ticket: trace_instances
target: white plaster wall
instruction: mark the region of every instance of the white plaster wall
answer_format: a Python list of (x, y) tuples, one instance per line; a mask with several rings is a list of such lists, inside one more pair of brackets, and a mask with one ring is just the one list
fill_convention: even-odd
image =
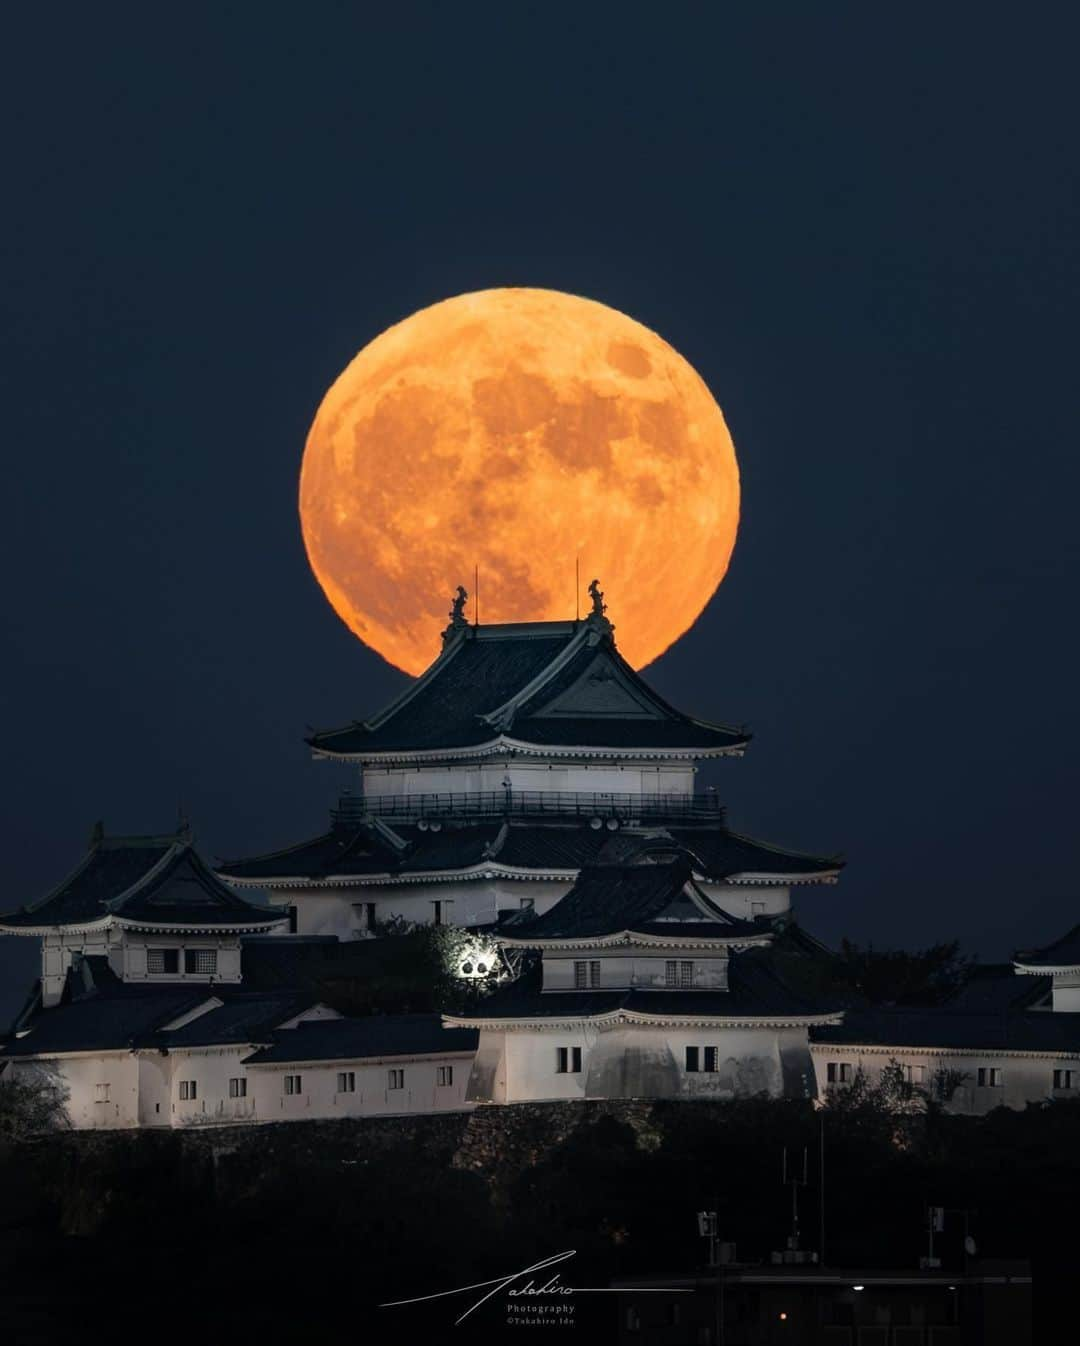
[(614, 988), (668, 989), (666, 978), (666, 962), (692, 961), (694, 965), (693, 989), (723, 990), (727, 988), (728, 961), (726, 957), (717, 957), (713, 951), (677, 950), (660, 956), (640, 954), (630, 948), (590, 953), (586, 951), (563, 957), (545, 956), (543, 960), (543, 990), (548, 991), (575, 990), (575, 962), (600, 961), (599, 989)]
[[(70, 1093), (66, 1107), (71, 1126), (77, 1129), (122, 1129), (137, 1126), (139, 1119), (139, 1074), (136, 1059), (129, 1051), (61, 1056), (34, 1061), (13, 1061), (12, 1066), (16, 1079), (32, 1079), (42, 1070), (55, 1074)], [(98, 1085), (108, 1085), (108, 1100), (98, 1100)]]
[[(231, 1077), (247, 1078), (247, 1070), (241, 1063), (257, 1049), (256, 1044), (238, 1044), (226, 1046), (174, 1049), (169, 1052), (168, 1125), (176, 1127), (233, 1123), (255, 1119), (255, 1110), (252, 1085), (249, 1079), (247, 1098), (231, 1099), (228, 1094), (228, 1082)], [(180, 1099), (180, 1081), (196, 1082), (196, 1097), (193, 1101)]]
[(676, 762), (664, 764), (631, 761), (588, 764), (537, 761), (527, 762), (514, 758), (473, 763), (413, 768), (367, 766), (361, 771), (361, 788), (368, 796), (485, 792), (502, 790), (508, 777), (512, 791), (563, 791), (631, 794), (650, 793), (689, 793), (693, 791), (695, 770), (692, 763)]
[(741, 885), (702, 881), (699, 886), (709, 899), (730, 915), (738, 919), (749, 920), (759, 915), (769, 917), (786, 914), (791, 908), (791, 887), (753, 884)]
[(538, 914), (550, 909), (570, 889), (571, 881), (492, 879), (440, 883), (311, 889), (298, 887), (277, 889), (273, 894), (275, 905), (297, 907), (297, 934), (328, 936), (344, 940), (366, 937), (358, 907), (374, 901), (377, 921), (399, 918), (414, 923), (432, 923), (435, 901), (454, 903), (450, 908), (442, 907), (442, 924), (462, 925), (493, 922), (500, 910), (515, 910), (530, 900)]
[(1052, 1009), (1056, 1012), (1080, 1012), (1080, 976), (1076, 973), (1054, 974), (1052, 981)]
[[(249, 1067), (249, 1092), (257, 1120), (263, 1122), (455, 1111), (472, 1106), (464, 1100), (473, 1053), (446, 1053), (432, 1056)], [(341, 1093), (337, 1092), (337, 1074), (348, 1070), (356, 1074), (356, 1091)], [(301, 1075), (301, 1093), (292, 1095), (284, 1093), (284, 1076)], [(392, 1069), (404, 1070), (404, 1088), (388, 1088), (388, 1072)], [(438, 1066), (451, 1066), (453, 1073), (452, 1085), (437, 1085)]]
[(110, 956), (110, 940), (117, 933), (105, 930), (86, 933), (63, 931), (48, 934), (41, 939), (43, 1006), (50, 1007), (59, 1003), (68, 970), (75, 952), (91, 956)]
[[(621, 1096), (639, 1097), (732, 1098), (763, 1093), (780, 1098), (785, 1092), (780, 1046), (805, 1050), (805, 1029), (781, 1030), (772, 1027), (684, 1029), (630, 1025), (601, 1029), (583, 1024), (561, 1030), (503, 1032), (502, 1057), (492, 1088), (495, 1101), (503, 1091), (506, 1102), (585, 1098), (592, 1057), (617, 1067), (627, 1050), (646, 1063), (638, 1077), (647, 1080)], [(689, 1044), (699, 1047), (714, 1046), (718, 1049), (718, 1072), (685, 1072), (685, 1049)], [(582, 1073), (565, 1075), (557, 1071), (557, 1048), (577, 1046), (582, 1048)], [(812, 1068), (807, 1058), (804, 1078), (789, 1086), (788, 1092), (812, 1093)], [(497, 1030), (482, 1033), (478, 1061), (486, 1049), (495, 1061)]]
[[(811, 1051), (820, 1097), (828, 1090), (827, 1067), (829, 1062), (851, 1064), (853, 1074), (860, 1066), (873, 1086), (880, 1081), (882, 1071), (894, 1060), (901, 1065), (924, 1067), (927, 1088), (939, 1069), (961, 1072), (968, 1076), (945, 1106), (947, 1111), (961, 1114), (980, 1115), (1002, 1106), (1023, 1110), (1026, 1105), (1057, 1097), (1080, 1097), (1080, 1087), (1067, 1091), (1055, 1091), (1053, 1086), (1054, 1069), (1071, 1069), (1075, 1080), (1080, 1086), (1080, 1056), (1012, 1056), (989, 1053), (940, 1053), (929, 1050), (912, 1051), (899, 1048), (892, 1052), (870, 1051), (853, 1046), (848, 1047), (822, 1044), (813, 1046)], [(1002, 1069), (1002, 1086), (979, 1086), (977, 1070), (982, 1066)]]
[[(122, 938), (115, 944), (109, 963), (124, 982), (187, 983), (205, 984), (209, 981), (233, 984), (241, 981), (241, 949), (240, 936), (233, 934), (220, 936), (160, 935), (121, 931)], [(183, 972), (185, 949), (214, 949), (217, 953), (217, 971), (212, 975)], [(180, 971), (174, 974), (147, 973), (147, 953), (148, 949), (178, 949)]]

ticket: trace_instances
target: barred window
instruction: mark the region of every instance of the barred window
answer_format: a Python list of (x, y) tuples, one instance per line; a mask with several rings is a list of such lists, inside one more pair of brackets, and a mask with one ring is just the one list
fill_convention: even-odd
[(437, 1086), (451, 1086), (453, 1083), (453, 1067), (449, 1065), (441, 1065), (437, 1067)]
[(337, 1093), (352, 1093), (356, 1091), (355, 1071), (337, 1072)]
[(244, 1098), (247, 1094), (247, 1082), (246, 1078), (240, 1077), (229, 1078), (228, 1085), (228, 1094), (230, 1098)]
[(96, 1102), (107, 1102), (109, 1099), (109, 1091), (110, 1085), (107, 1083), (99, 1083), (95, 1085)]
[(147, 970), (149, 974), (160, 974), (177, 973), (179, 969), (179, 949), (161, 949), (153, 948), (147, 950)]
[(399, 1068), (388, 1070), (388, 1089), (393, 1090), (404, 1089), (404, 1069)]
[(575, 989), (581, 989), (600, 986), (600, 963), (597, 959), (592, 961), (574, 961), (574, 973)]
[(687, 1046), (685, 1053), (685, 1068), (688, 1073), (694, 1073), (700, 1071), (699, 1058), (699, 1046)]
[(674, 987), (678, 985), (678, 962), (675, 960), (669, 960), (665, 962), (665, 985)]
[(712, 1073), (717, 1073), (718, 1049), (716, 1046), (706, 1046), (704, 1049), (704, 1063), (703, 1068), (705, 1072)]
[(217, 951), (212, 949), (185, 949), (185, 972), (189, 974), (212, 975), (217, 972)]
[(1061, 1068), (1053, 1070), (1053, 1088), (1057, 1090), (1068, 1090), (1074, 1088), (1075, 1072), (1070, 1069)]
[(850, 1063), (843, 1063), (831, 1062), (827, 1064), (827, 1083), (851, 1083), (851, 1067)]
[(284, 1093), (287, 1095), (299, 1095), (302, 1091), (302, 1077), (298, 1074), (286, 1074), (284, 1077)]
[(694, 976), (694, 965), (692, 961), (680, 961), (679, 966), (679, 979), (678, 983), (680, 988), (687, 988), (693, 986)]
[(179, 1082), (179, 1097), (181, 1101), (191, 1101), (196, 1099), (197, 1095), (197, 1082), (193, 1080), (185, 1080)]
[(977, 1084), (981, 1087), (1001, 1087), (1003, 1083), (1003, 1073), (1001, 1068), (987, 1067), (979, 1067), (977, 1071)]

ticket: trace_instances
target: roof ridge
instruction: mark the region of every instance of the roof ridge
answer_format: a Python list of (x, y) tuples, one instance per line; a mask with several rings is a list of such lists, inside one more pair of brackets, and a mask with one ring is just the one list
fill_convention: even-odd
[(185, 844), (173, 844), (157, 862), (126, 889), (114, 897), (103, 901), (101, 905), (109, 912), (118, 911), (144, 888), (151, 879), (155, 878), (181, 856), (191, 843)]
[(583, 646), (589, 643), (589, 637), (594, 635), (594, 630), (583, 623), (560, 652), (552, 658), (542, 671), (498, 707), (478, 717), (498, 730), (505, 730), (511, 727), (516, 710), (534, 696), (559, 672), (564, 668)]

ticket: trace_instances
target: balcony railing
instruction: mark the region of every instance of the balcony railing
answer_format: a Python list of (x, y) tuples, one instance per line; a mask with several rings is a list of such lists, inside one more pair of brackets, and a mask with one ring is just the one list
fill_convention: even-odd
[(640, 793), (618, 792), (526, 791), (506, 788), (490, 791), (363, 796), (343, 796), (331, 816), (337, 826), (357, 825), (367, 817), (404, 821), (427, 819), (461, 820), (504, 816), (634, 820), (667, 819), (722, 821), (723, 808), (716, 793)]

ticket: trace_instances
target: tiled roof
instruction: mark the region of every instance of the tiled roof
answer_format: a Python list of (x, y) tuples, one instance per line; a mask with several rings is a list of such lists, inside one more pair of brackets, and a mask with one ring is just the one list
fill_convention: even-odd
[(1080, 924), (1070, 930), (1058, 940), (1044, 948), (1016, 954), (1016, 964), (1026, 967), (1080, 966)]
[(377, 1015), (361, 1018), (307, 1022), (276, 1034), (273, 1044), (260, 1050), (246, 1060), (250, 1065), (335, 1060), (351, 1061), (374, 1057), (386, 1057), (447, 1052), (470, 1052), (475, 1050), (478, 1039), (477, 1030), (444, 1028), (439, 1014)]
[(1003, 1011), (1029, 1008), (1050, 994), (1053, 980), (1049, 977), (1018, 975), (1012, 964), (998, 965), (982, 965), (974, 968), (967, 981), (947, 1002), (948, 1009), (968, 1011)]
[[(435, 664), (394, 704), (374, 719), (315, 734), (307, 740), (317, 752), (336, 755), (427, 752), (477, 746), (494, 741), (501, 734), (536, 745), (687, 750), (738, 750), (749, 736), (738, 729), (696, 721), (671, 707), (652, 691), (619, 655), (610, 636), (592, 630), (587, 622), (554, 622), (467, 628), (453, 638)], [(627, 690), (620, 713), (597, 701), (596, 713), (591, 713), (589, 698), (579, 699), (581, 713), (575, 714), (573, 701), (565, 713), (550, 713), (549, 708), (590, 674), (599, 654), (606, 657), (611, 679)]]
[[(513, 932), (515, 940), (534, 940), (539, 944), (552, 940), (600, 937), (626, 931), (684, 937), (721, 938), (744, 934), (763, 934), (763, 928), (752, 922), (725, 920), (722, 912), (712, 920), (686, 895), (691, 879), (691, 865), (685, 860), (674, 863), (599, 865), (583, 868), (569, 892), (551, 909)], [(675, 905), (680, 906), (679, 919), (659, 920)]]
[(112, 915), (126, 920), (149, 924), (259, 926), (280, 918), (279, 914), (243, 899), (221, 882), (201, 860), (185, 834), (175, 836), (139, 838), (99, 838), (74, 872), (44, 898), (0, 919), (0, 929), (17, 933), (23, 929), (88, 924)]
[(629, 830), (616, 833), (590, 828), (587, 818), (571, 818), (564, 821), (514, 819), (505, 824), (499, 817), (461, 825), (447, 822), (436, 832), (413, 823), (394, 823), (393, 830), (406, 842), (399, 853), (368, 824), (338, 826), (306, 843), (261, 856), (221, 861), (217, 867), (219, 875), (252, 881), (297, 878), (353, 877), (461, 870), (481, 865), (485, 860), (510, 870), (576, 870), (603, 859), (616, 840), (628, 852), (669, 844), (687, 851), (694, 858), (694, 871), (717, 881), (743, 873), (809, 877), (833, 875), (842, 865), (841, 860), (801, 855), (730, 833), (720, 822), (711, 827), (667, 825), (639, 833)]
[(831, 1006), (819, 1004), (791, 990), (770, 965), (768, 950), (756, 949), (733, 954), (729, 962), (729, 990), (641, 990), (541, 991), (539, 968), (533, 969), (519, 980), (461, 1014), (449, 1017), (473, 1021), (511, 1019), (545, 1019), (601, 1016), (618, 1010), (665, 1017), (792, 1018), (811, 1017), (829, 1013)]
[[(57, 1052), (129, 1049), (133, 1047), (175, 1048), (217, 1044), (270, 1042), (274, 1028), (317, 1003), (312, 995), (294, 991), (255, 991), (208, 982), (177, 985), (123, 983), (110, 971), (104, 958), (78, 958), (68, 973), (62, 1004), (37, 1011), (22, 1027), (30, 1030), (22, 1036), (10, 1038), (4, 1051), (7, 1056), (46, 1055)], [(175, 1030), (165, 1031), (163, 1026), (214, 999), (224, 1002)]]
[(813, 1042), (839, 1045), (955, 1049), (991, 1052), (1009, 1050), (1075, 1054), (1080, 1052), (1080, 1013), (1062, 1013), (1045, 1011), (982, 1013), (956, 1010), (947, 1006), (935, 1009), (901, 1008), (847, 1011), (842, 1025), (814, 1027), (811, 1034)]

